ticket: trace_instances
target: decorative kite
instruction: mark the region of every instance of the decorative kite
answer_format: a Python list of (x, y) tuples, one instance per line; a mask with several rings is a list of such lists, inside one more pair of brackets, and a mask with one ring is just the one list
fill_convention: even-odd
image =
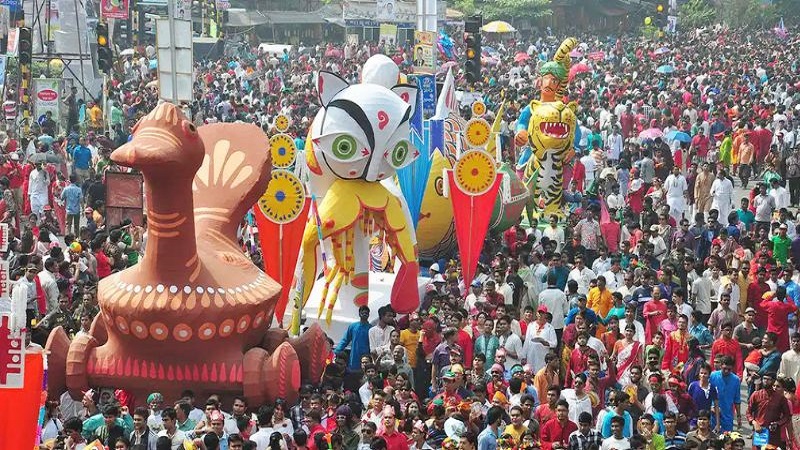
[(269, 148), (272, 158), (273, 168), (267, 189), (254, 208), (254, 215), (258, 229), (265, 270), (268, 275), (279, 282), (282, 288), (275, 310), (275, 316), (278, 322), (282, 326), (301, 243), (306, 219), (309, 214), (310, 198), (307, 194), (304, 184), (290, 169), (294, 166), (298, 151), (292, 137), (285, 133), (289, 126), (289, 118), (280, 114), (275, 120), (275, 127), (280, 133), (270, 137)]
[[(452, 170), (444, 170), (448, 188), (447, 194), (452, 202), (457, 243), (462, 264), (462, 272), (465, 283), (471, 282), (474, 277), (478, 261), (488, 228), (493, 208), (502, 180), (502, 175), (497, 172), (495, 160), (485, 149), (491, 137), (491, 128), (487, 121), (481, 117), (475, 117), (467, 123), (465, 137), (470, 149), (461, 155)], [(473, 112), (481, 108), (473, 106)]]

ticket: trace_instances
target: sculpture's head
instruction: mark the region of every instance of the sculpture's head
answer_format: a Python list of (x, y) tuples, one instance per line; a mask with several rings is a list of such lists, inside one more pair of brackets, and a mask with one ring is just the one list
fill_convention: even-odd
[(204, 146), (196, 128), (177, 106), (166, 102), (160, 104), (147, 115), (139, 120), (132, 130), (132, 140), (112, 152), (111, 159), (117, 164), (142, 171), (145, 175), (157, 173), (173, 176), (185, 175), (192, 177), (200, 166), (205, 155)]
[(530, 104), (532, 116), (528, 126), (529, 143), (537, 150), (556, 149), (563, 149), (572, 144), (576, 126), (576, 117), (575, 113), (577, 106), (573, 101), (566, 105), (562, 101), (548, 102), (541, 102), (534, 99)]
[(417, 97), (417, 87), (410, 85), (396, 85), (390, 88), (374, 82), (367, 82), (351, 85), (333, 73), (323, 71), (319, 74), (317, 87), (322, 107), (314, 119), (309, 136), (313, 148), (306, 152), (308, 168), (315, 174), (329, 173), (338, 178), (355, 180), (378, 181), (394, 176), (396, 170), (410, 164), (420, 153), (409, 141), (410, 123)]

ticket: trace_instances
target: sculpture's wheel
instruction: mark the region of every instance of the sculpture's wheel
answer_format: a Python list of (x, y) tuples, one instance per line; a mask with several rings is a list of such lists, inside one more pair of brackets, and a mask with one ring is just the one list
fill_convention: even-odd
[[(49, 380), (48, 393), (56, 399), (67, 389), (73, 399), (78, 399), (91, 387), (104, 387), (125, 388), (123, 380), (130, 377), (148, 378), (147, 392), (128, 392), (141, 401), (151, 392), (159, 391), (169, 399), (178, 398), (183, 382), (191, 382), (199, 395), (216, 393), (225, 396), (242, 393), (254, 404), (261, 404), (281, 398), (291, 402), (296, 400), (301, 382), (317, 383), (321, 378), (325, 359), (331, 349), (320, 325), (314, 324), (299, 338), (289, 339), (284, 330), (271, 330), (263, 336), (261, 346), (268, 348), (254, 347), (247, 351), (240, 360), (216, 361), (210, 360), (201, 364), (181, 364), (174, 361), (159, 362), (134, 360), (126, 355), (109, 355), (102, 352), (98, 341), (90, 335), (79, 336), (71, 342), (61, 327), (54, 329), (49, 338), (46, 347), (49, 353), (49, 362), (52, 372)], [(120, 381), (124, 385), (114, 385)]]

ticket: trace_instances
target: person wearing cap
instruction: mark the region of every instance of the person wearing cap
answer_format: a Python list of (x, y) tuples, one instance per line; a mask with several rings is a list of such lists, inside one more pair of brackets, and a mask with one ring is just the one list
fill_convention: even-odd
[(470, 293), (466, 297), (464, 306), (467, 311), (471, 316), (477, 313), (477, 306), (478, 301), (482, 298), (482, 292), (483, 286), (481, 282), (474, 278), (470, 285)]
[(769, 444), (779, 448), (786, 448), (783, 431), (786, 426), (790, 423), (792, 416), (789, 405), (784, 396), (782, 387), (774, 385), (777, 377), (775, 372), (766, 372), (761, 377), (761, 388), (750, 396), (747, 412), (747, 418), (753, 427), (754, 433), (761, 433), (763, 429), (769, 430)]
[(382, 437), (386, 442), (386, 450), (409, 450), (408, 438), (402, 433), (397, 430), (397, 420), (395, 410), (391, 405), (386, 405), (384, 408), (382, 420), (382, 430), (379, 426), (378, 436)]
[(777, 263), (782, 266), (786, 266), (792, 241), (787, 235), (788, 227), (786, 224), (780, 224), (778, 228), (778, 234), (771, 237), (773, 256)]
[[(546, 304), (540, 303), (537, 312), (537, 319), (528, 325), (526, 332), (525, 340), (523, 344), (521, 359), (529, 365), (533, 373), (536, 373), (545, 366), (545, 358), (548, 352), (552, 350), (555, 351), (558, 340), (558, 336), (554, 327), (549, 321), (551, 316), (548, 308)], [(567, 300), (564, 296), (564, 304)]]

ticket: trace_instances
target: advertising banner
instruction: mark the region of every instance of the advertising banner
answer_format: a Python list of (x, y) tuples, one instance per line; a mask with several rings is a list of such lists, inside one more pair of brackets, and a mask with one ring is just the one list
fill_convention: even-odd
[(52, 114), (52, 118), (57, 124), (60, 123), (61, 83), (60, 79), (40, 79), (33, 79), (33, 111), (35, 119), (38, 123), (42, 123), (48, 111)]
[(416, 74), (412, 76), (416, 79), (416, 83), (420, 91), (422, 102), (423, 117), (428, 118), (432, 117), (435, 113), (437, 96), (435, 78), (433, 74)]
[(101, 17), (107, 18), (122, 19), (124, 20), (128, 19), (129, 4), (128, 0), (101, 0)]
[(434, 45), (436, 38), (436, 32), (420, 31), (414, 31), (415, 43), (413, 57), (413, 65), (415, 73), (431, 74), (435, 73), (435, 56)]
[(380, 38), (385, 44), (394, 45), (396, 41), (398, 25), (382, 23), (379, 28)]

